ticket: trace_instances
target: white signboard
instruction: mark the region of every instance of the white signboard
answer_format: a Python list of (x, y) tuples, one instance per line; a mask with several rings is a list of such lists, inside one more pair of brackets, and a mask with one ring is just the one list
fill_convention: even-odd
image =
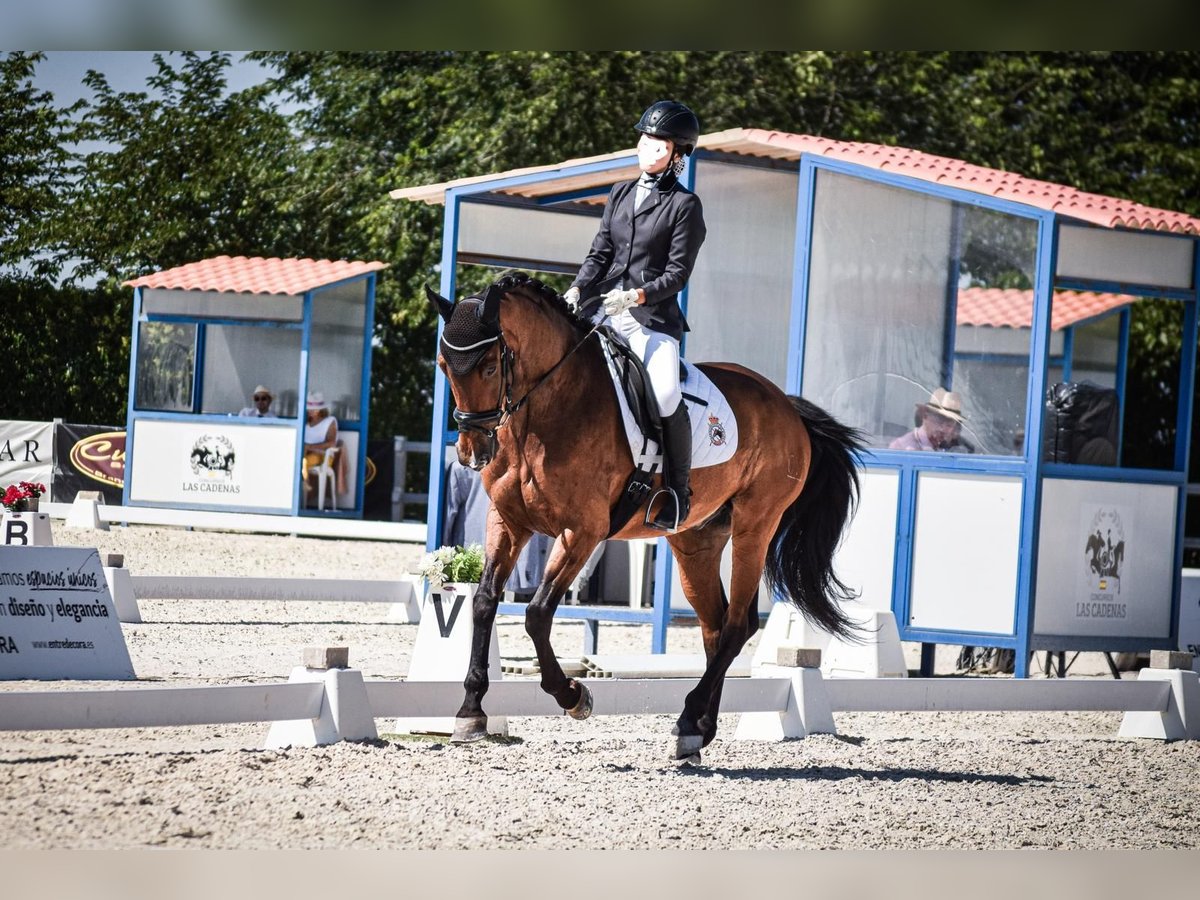
[(23, 421), (0, 421), (0, 488), (23, 481), (43, 484), (49, 489), (51, 480), (53, 460), (53, 424)]
[(107, 587), (98, 553), (95, 549), (37, 547), (0, 547), (0, 679), (133, 679), (135, 675), (118, 618)]
[(290, 513), (298, 481), (297, 429), (291, 424), (196, 422), (140, 420), (135, 423), (130, 454), (130, 497), (133, 503), (142, 502), (273, 510)]
[(1046, 479), (1043, 485), (1034, 627), (1037, 635), (1059, 635), (1163, 638), (1169, 636), (1174, 580), (1177, 488), (1172, 486), (1058, 479)]
[(1023, 484), (1020, 478), (995, 475), (990, 476), (928, 472), (919, 472), (915, 529), (913, 539), (913, 568), (909, 617), (910, 627), (1007, 635), (1014, 634), (1015, 623)]

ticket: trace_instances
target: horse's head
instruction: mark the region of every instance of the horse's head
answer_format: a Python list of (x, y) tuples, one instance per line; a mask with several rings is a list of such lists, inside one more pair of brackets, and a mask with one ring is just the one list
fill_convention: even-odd
[[(461, 463), (480, 471), (494, 458), (498, 449), (496, 431), (513, 411), (524, 382), (518, 368), (531, 367), (531, 372), (545, 372), (565, 354), (560, 345), (573, 333), (576, 326), (556, 292), (520, 272), (502, 277), (480, 296), (468, 297), (454, 303), (426, 287), (427, 298), (445, 322), (439, 346), (438, 364), (449, 381), (456, 408), (453, 415), (459, 426), (457, 448)], [(502, 321), (501, 299), (512, 301), (504, 304)]]

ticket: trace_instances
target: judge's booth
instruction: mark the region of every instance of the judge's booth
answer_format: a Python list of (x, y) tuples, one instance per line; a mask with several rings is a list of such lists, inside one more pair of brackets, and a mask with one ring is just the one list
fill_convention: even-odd
[[(791, 394), (800, 394), (864, 434), (861, 502), (835, 559), (838, 574), (871, 607), (894, 612), (902, 640), (1015, 649), (1017, 675), (1027, 674), (1031, 650), (1174, 650), (1178, 633), (1184, 512), (1197, 338), (1197, 241), (1200, 219), (913, 151), (752, 129), (734, 129), (702, 136), (682, 178), (702, 199), (709, 234), (682, 300), (691, 327), (683, 351), (691, 361), (728, 360), (758, 370)], [(598, 157), (391, 192), (394, 198), (445, 204), (441, 294), (454, 297), (457, 267), (469, 264), (574, 274), (588, 249), (612, 184), (637, 175), (633, 149)], [(963, 427), (952, 447), (927, 451), (905, 449), (935, 389), (958, 394)], [(667, 617), (687, 609), (662, 546), (655, 562), (656, 650), (664, 649)], [(435, 386), (434, 445), (453, 442), (448, 389), (439, 371)], [(435, 471), (430, 482), (431, 524), (439, 509), (442, 486)]]
[[(219, 257), (144, 276), (126, 283), (135, 288), (124, 493), (125, 505), (290, 515), (362, 517), (375, 280), (384, 263), (340, 261)], [(318, 477), (311, 478), (308, 493), (301, 484), (301, 465), (306, 419), (306, 397), (319, 392), (336, 424), (345, 477), (338, 483), (333, 459), (326, 477), (325, 506), (318, 509)], [(274, 394), (268, 418), (239, 414), (254, 408), (252, 396), (260, 385)]]

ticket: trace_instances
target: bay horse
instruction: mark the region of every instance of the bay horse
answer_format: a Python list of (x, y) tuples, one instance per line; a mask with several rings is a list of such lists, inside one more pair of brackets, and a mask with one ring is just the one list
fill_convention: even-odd
[[(459, 429), (457, 452), (461, 463), (479, 472), (492, 505), (486, 520), (485, 564), (472, 609), (474, 631), (464, 696), (451, 740), (461, 744), (485, 738), (489, 639), (502, 589), (523, 547), (535, 531), (555, 537), (541, 584), (527, 606), (524, 624), (536, 650), (543, 688), (575, 719), (587, 718), (593, 705), (585, 683), (566, 677), (548, 640), (556, 607), (596, 546), (603, 540), (658, 537), (664, 533), (645, 525), (641, 511), (610, 537), (610, 516), (634, 465), (600, 342), (555, 291), (521, 272), (503, 276), (484, 293), (455, 303), (425, 288), (445, 323), (437, 363), (449, 380)], [(688, 519), (667, 537), (685, 595), (698, 616), (707, 668), (687, 698), (674, 730), (676, 760), (694, 761), (715, 736), (722, 686), (729, 666), (758, 628), (757, 598), (764, 569), (771, 588), (792, 601), (811, 621), (829, 633), (853, 638), (854, 628), (837, 604), (851, 594), (834, 573), (831, 558), (858, 497), (857, 457), (863, 446), (859, 434), (801, 398), (788, 396), (765, 378), (737, 364), (709, 363), (699, 366), (726, 396), (738, 422), (739, 446), (729, 461), (692, 471), (693, 501)], [(732, 571), (728, 598), (720, 574), (722, 551), (732, 538)]]

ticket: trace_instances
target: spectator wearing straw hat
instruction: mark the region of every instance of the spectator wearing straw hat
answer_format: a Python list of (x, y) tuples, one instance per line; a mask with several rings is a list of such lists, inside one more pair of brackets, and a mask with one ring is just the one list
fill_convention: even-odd
[(242, 409), (239, 413), (239, 417), (250, 417), (275, 418), (276, 414), (270, 410), (274, 395), (268, 388), (260, 384), (254, 390), (252, 397), (252, 405)]
[(962, 426), (966, 421), (960, 394), (940, 387), (933, 391), (928, 402), (916, 404), (916, 414), (920, 421), (916, 428), (892, 441), (889, 445), (890, 449), (910, 451), (973, 452), (973, 447), (961, 438)]

